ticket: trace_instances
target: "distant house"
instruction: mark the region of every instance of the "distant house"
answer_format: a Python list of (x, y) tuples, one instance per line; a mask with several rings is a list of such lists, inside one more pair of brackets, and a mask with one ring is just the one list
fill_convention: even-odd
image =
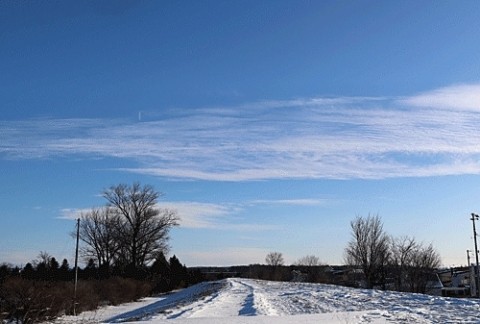
[(293, 270), (292, 273), (292, 282), (306, 282), (308, 278), (308, 275), (298, 270)]
[(475, 289), (474, 282), (472, 282), (474, 267), (473, 269), (473, 265), (471, 268), (466, 267), (458, 268), (454, 268), (442, 270), (437, 273), (442, 282), (444, 286), (441, 291), (442, 296), (457, 297), (468, 297), (475, 296)]

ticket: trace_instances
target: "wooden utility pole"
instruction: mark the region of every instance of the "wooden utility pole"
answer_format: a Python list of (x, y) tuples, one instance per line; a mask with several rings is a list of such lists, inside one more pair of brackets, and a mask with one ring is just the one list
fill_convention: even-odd
[(473, 225), (473, 233), (474, 237), (475, 253), (476, 262), (475, 277), (476, 297), (480, 298), (480, 294), (479, 279), (479, 260), (478, 253), (477, 240), (477, 236), (475, 224), (475, 220), (479, 220), (479, 215), (472, 213), (471, 214), (471, 218)]
[(77, 219), (77, 228), (76, 243), (75, 262), (75, 273), (74, 290), (73, 309), (73, 313), (75, 317), (76, 315), (77, 295), (78, 272), (78, 260), (79, 240), (79, 235), (80, 219)]

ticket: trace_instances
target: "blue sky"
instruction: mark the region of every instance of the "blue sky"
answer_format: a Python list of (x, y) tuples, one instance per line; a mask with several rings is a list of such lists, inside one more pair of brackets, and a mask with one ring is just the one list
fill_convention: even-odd
[(288, 264), (310, 253), (327, 263), (343, 263), (343, 251), (350, 238), (349, 222), (358, 215), (380, 214), (386, 231), (395, 236), (410, 235), (437, 248), (445, 265), (466, 264), (466, 249), (473, 250), (470, 212), (480, 212), (480, 20), (480, 2), (474, 1), (96, 1), (0, 2), (0, 219), (0, 261), (23, 265), (43, 251), (73, 261), (74, 243), (69, 234), (80, 211), (105, 204), (99, 193), (112, 185), (140, 181), (164, 193), (159, 206), (177, 208), (182, 224), (171, 232), (171, 249), (187, 266), (262, 263), (269, 251), (282, 251)]

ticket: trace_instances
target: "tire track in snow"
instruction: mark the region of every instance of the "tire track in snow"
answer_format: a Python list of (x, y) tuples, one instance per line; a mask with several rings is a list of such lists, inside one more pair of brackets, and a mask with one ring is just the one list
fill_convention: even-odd
[(166, 318), (191, 318), (214, 317), (249, 316), (257, 314), (253, 300), (253, 289), (247, 285), (245, 285), (235, 280), (229, 279), (225, 281), (225, 285), (217, 293), (214, 298), (205, 299), (188, 305), (169, 314)]
[(268, 297), (262, 286), (251, 280), (233, 279), (227, 279), (225, 285), (217, 293), (214, 298), (204, 299), (176, 310), (168, 314), (165, 318), (169, 319), (176, 318), (226, 317), (239, 316), (254, 316), (258, 315), (277, 316), (278, 312)]
[(256, 284), (255, 280), (251, 280), (245, 281), (246, 280), (237, 279), (235, 282), (247, 288), (250, 293), (245, 300), (244, 307), (239, 311), (239, 315), (256, 315), (277, 316), (278, 314), (277, 310), (273, 306), (267, 297), (265, 292), (260, 285)]

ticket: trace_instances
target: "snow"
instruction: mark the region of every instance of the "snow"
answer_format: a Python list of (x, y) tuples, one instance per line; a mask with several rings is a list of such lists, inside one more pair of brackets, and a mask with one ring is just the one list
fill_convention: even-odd
[(65, 324), (80, 323), (118, 323), (122, 322), (150, 324), (188, 324), (219, 323), (242, 324), (273, 323), (278, 324), (289, 323), (304, 324), (321, 322), (330, 323), (480, 323), (480, 301), (472, 299), (450, 298), (417, 294), (351, 288), (339, 286), (318, 284), (275, 282), (246, 279), (227, 279), (222, 281), (202, 283), (177, 292), (153, 298), (147, 298), (137, 302), (115, 307), (111, 306), (102, 308), (94, 312), (86, 312), (74, 317), (63, 317), (56, 322)]

